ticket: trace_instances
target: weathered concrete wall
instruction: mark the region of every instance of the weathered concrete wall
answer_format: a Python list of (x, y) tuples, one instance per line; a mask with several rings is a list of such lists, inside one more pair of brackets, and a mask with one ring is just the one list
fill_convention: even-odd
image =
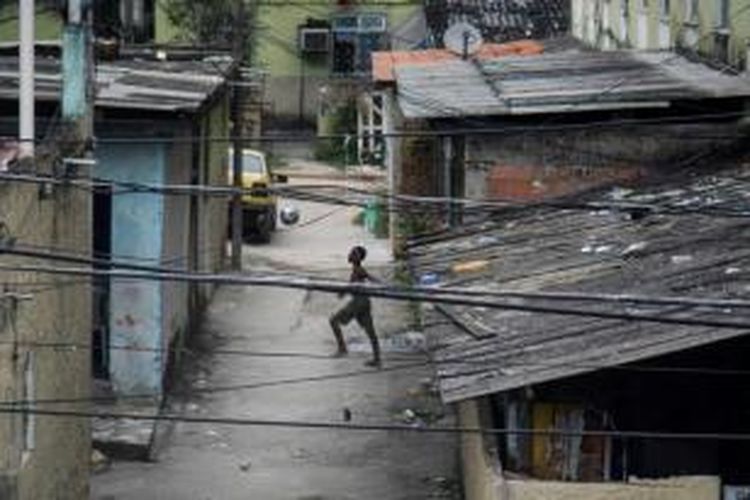
[[(198, 223), (197, 271), (217, 271), (223, 267), (226, 250), (228, 199), (224, 197), (208, 196), (199, 196), (197, 201)], [(228, 144), (220, 141), (211, 141), (207, 139), (198, 144), (199, 171), (198, 180), (201, 184), (217, 186), (228, 185)], [(229, 136), (229, 104), (227, 99), (222, 99), (200, 118), (200, 130), (204, 138)], [(211, 297), (215, 287), (211, 285), (198, 285), (196, 308), (202, 309)]]
[(519, 200), (540, 199), (568, 195), (611, 183), (630, 180), (651, 171), (675, 168), (721, 142), (714, 138), (724, 134), (737, 134), (735, 124), (694, 124), (696, 125), (587, 128), (583, 130), (552, 130), (543, 132), (507, 133), (500, 135), (468, 137), (466, 149), (466, 196), (474, 199), (489, 198), (505, 198)]
[[(484, 442), (484, 436), (477, 434), (462, 434), (461, 441), (461, 455), (465, 500), (498, 500), (498, 489), (501, 482), (501, 477), (499, 473), (499, 465), (496, 458), (488, 455)], [(476, 428), (482, 427), (477, 400), (468, 400), (458, 404), (459, 427)]]
[[(182, 271), (189, 271), (190, 242), (190, 196), (164, 196), (163, 245), (161, 259), (161, 266)], [(162, 302), (162, 349), (168, 350), (176, 337), (185, 333), (189, 326), (190, 316), (188, 308), (189, 304), (189, 284), (185, 282), (165, 282), (161, 284)], [(165, 169), (165, 183), (186, 185), (191, 183), (192, 157), (192, 145), (187, 141), (179, 141), (179, 138), (186, 139), (192, 132), (189, 127), (185, 127), (180, 134), (175, 134), (178, 141), (168, 145)], [(165, 356), (162, 361), (162, 371), (166, 370), (168, 361)]]
[[(152, 352), (141, 352), (133, 350), (113, 349), (110, 355), (110, 376), (116, 394), (159, 394), (161, 390), (161, 372), (165, 362), (163, 354), (157, 350), (162, 346), (162, 304), (161, 283), (152, 281), (114, 279), (110, 286), (110, 344), (117, 346), (129, 346), (156, 350)], [(157, 193), (131, 193), (112, 196), (112, 254), (115, 259), (135, 258), (142, 263), (158, 265), (163, 254), (164, 196)], [(98, 152), (97, 176), (118, 181), (161, 184), (165, 181), (165, 147), (160, 144), (122, 145), (110, 143), (102, 146)]]
[[(571, 482), (547, 481), (528, 479), (508, 479), (503, 477), (500, 464), (490, 437), (477, 434), (463, 434), (461, 440), (461, 455), (465, 500), (721, 500), (721, 483), (719, 477), (683, 477), (654, 480), (631, 479), (628, 483), (616, 482), (587, 483)], [(480, 417), (481, 413), (480, 401), (476, 400), (461, 401), (458, 405), (459, 426), (464, 427), (475, 428), (488, 426)]]
[[(136, 258), (136, 262), (182, 270), (217, 271), (223, 266), (226, 234), (227, 198), (199, 194), (192, 203), (189, 196), (154, 193), (127, 193), (114, 195), (112, 210), (112, 256), (116, 260)], [(214, 287), (209, 285), (192, 285), (182, 282), (162, 282), (126, 280), (113, 280), (111, 284), (110, 343), (155, 350), (149, 353), (134, 350), (112, 349), (110, 355), (110, 377), (115, 394), (160, 394), (169, 361), (169, 351), (178, 335), (186, 333), (210, 299)], [(128, 182), (158, 184), (189, 184), (194, 181), (201, 184), (218, 186), (226, 185), (227, 167), (227, 143), (211, 139), (228, 135), (228, 100), (223, 97), (198, 118), (198, 126), (187, 120), (171, 123), (168, 128), (157, 128), (157, 134), (170, 134), (164, 143), (131, 145), (104, 143), (98, 152), (97, 175), (102, 178)], [(201, 141), (179, 141), (195, 133), (206, 138)]]
[[(54, 276), (32, 273), (2, 272), (7, 292), (29, 293), (32, 300), (15, 303), (0, 298), (0, 400), (86, 399), (90, 397), (90, 349), (73, 347), (79, 345), (88, 346), (91, 340), (91, 289), (89, 278)], [(3, 415), (0, 421), (0, 497), (30, 500), (53, 498), (65, 500), (87, 498), (90, 454), (90, 432), (88, 419), (13, 415)], [(17, 245), (38, 245), (45, 248), (61, 249), (84, 256), (91, 254), (91, 202), (89, 193), (76, 189), (56, 188), (50, 196), (40, 197), (38, 186), (3, 183), (0, 187), (0, 219), (8, 235), (17, 238)], [(20, 259), (5, 255), (0, 258), (2, 264), (33, 263), (33, 259)], [(39, 343), (71, 344), (71, 348), (45, 348)], [(55, 409), (81, 409), (80, 404), (58, 404)]]
[(281, 128), (292, 125), (301, 125), (314, 126), (319, 112), (323, 106), (327, 96), (329, 80), (328, 76), (296, 74), (298, 75), (274, 75), (268, 77), (265, 94), (267, 119), (265, 123), (267, 126)]
[(715, 477), (686, 477), (661, 480), (634, 480), (628, 483), (574, 483), (522, 480), (508, 480), (501, 488), (501, 493), (498, 500), (721, 500), (721, 487), (720, 480)]

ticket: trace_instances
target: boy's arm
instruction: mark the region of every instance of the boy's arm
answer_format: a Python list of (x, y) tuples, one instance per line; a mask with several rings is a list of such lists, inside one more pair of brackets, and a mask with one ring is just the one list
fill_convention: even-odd
[(363, 269), (363, 271), (365, 274), (366, 279), (371, 282), (378, 284), (382, 284), (382, 280), (371, 275), (370, 273)]

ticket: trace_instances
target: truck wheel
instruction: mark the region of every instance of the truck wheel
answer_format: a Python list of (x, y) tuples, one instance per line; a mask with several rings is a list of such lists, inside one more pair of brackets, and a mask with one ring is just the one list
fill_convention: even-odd
[(270, 222), (270, 231), (275, 231), (277, 227), (277, 220), (278, 216), (277, 211), (275, 208), (269, 212)]
[(270, 223), (263, 226), (265, 227), (260, 228), (258, 235), (259, 239), (262, 243), (270, 243), (271, 240), (272, 230)]

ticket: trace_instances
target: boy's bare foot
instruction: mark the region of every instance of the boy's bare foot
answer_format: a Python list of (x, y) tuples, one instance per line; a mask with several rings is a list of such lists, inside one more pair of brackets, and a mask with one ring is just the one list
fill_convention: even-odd
[(339, 358), (344, 357), (348, 355), (348, 351), (339, 349), (331, 356), (334, 358)]
[(375, 367), (379, 369), (382, 368), (382, 361), (380, 360), (373, 359), (366, 362), (365, 361), (365, 365), (369, 367)]

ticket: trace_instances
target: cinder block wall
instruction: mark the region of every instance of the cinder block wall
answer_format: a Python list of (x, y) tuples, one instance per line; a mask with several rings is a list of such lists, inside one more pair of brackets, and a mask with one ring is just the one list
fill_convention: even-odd
[[(45, 399), (84, 400), (79, 403), (55, 404), (48, 407), (63, 410), (87, 410), (86, 398), (90, 398), (91, 287), (89, 278), (1, 271), (1, 281), (5, 292), (29, 294), (30, 300), (16, 302), (0, 297), (0, 400)], [(0, 421), (0, 475), (4, 476), (2, 494), (21, 499), (87, 499), (90, 456), (89, 419), (71, 417), (3, 415)], [(2, 182), (0, 186), (0, 220), (4, 234), (17, 239), (16, 245), (35, 245), (85, 256), (91, 255), (91, 196), (87, 191), (60, 187), (42, 196), (37, 185)], [(0, 255), (0, 264), (7, 265), (16, 263), (62, 265), (38, 260)], [(69, 344), (58, 348), (43, 347), (39, 344)]]

